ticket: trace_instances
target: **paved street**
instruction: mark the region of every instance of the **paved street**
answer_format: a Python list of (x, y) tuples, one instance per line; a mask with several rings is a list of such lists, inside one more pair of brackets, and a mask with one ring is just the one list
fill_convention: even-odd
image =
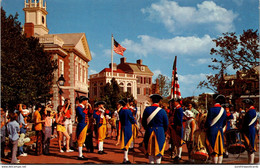
[[(115, 145), (116, 143), (115, 137), (114, 139), (107, 138), (104, 143), (104, 151), (108, 153), (103, 155), (97, 154), (97, 149), (95, 149), (94, 153), (86, 153), (85, 147), (83, 150), (84, 154), (88, 159), (87, 161), (77, 160), (78, 155), (77, 151), (70, 153), (60, 153), (58, 149), (58, 143), (57, 138), (51, 139), (50, 154), (48, 155), (35, 156), (33, 151), (28, 151), (28, 156), (24, 157), (19, 157), (20, 163), (24, 165), (29, 164), (118, 164), (122, 163), (123, 159), (123, 152), (120, 147)], [(129, 151), (129, 157), (130, 161), (135, 164), (147, 164), (148, 160), (141, 151), (137, 150), (138, 144), (142, 141), (142, 137), (138, 137), (135, 141), (135, 152)], [(230, 154), (228, 159), (224, 157), (223, 164), (247, 164), (247, 151), (239, 155), (234, 155)], [(188, 157), (186, 145), (184, 145), (182, 156), (182, 160), (178, 163), (173, 163), (172, 159), (170, 159), (170, 153), (166, 152), (166, 153), (162, 160), (162, 164), (192, 164), (188, 162)], [(257, 151), (255, 159), (255, 163), (259, 163), (259, 151)], [(10, 163), (10, 159), (5, 159), (6, 158), (2, 159), (2, 164), (6, 164)], [(166, 146), (166, 150), (169, 148)], [(94, 144), (95, 146), (95, 141)]]

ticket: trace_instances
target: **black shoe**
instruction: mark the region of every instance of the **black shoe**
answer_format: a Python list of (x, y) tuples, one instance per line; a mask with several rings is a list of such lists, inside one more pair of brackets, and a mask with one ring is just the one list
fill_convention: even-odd
[(177, 156), (172, 159), (177, 162), (181, 160), (181, 158), (180, 158)]
[(87, 160), (89, 159), (83, 156), (80, 157), (78, 157), (78, 160)]
[(123, 164), (130, 164), (132, 163), (128, 160), (129, 161), (123, 161), (122, 165)]
[(223, 155), (223, 158), (228, 158), (228, 156), (225, 152)]
[(98, 151), (98, 154), (103, 154), (103, 151)]
[(102, 154), (108, 154), (106, 152), (102, 151), (101, 150)]

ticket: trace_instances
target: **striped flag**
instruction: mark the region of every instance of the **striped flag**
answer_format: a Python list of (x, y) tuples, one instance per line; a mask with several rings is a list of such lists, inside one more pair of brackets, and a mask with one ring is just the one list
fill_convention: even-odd
[(124, 51), (127, 49), (123, 47), (114, 39), (114, 49), (113, 49), (115, 53), (116, 53), (123, 56)]
[(171, 99), (181, 99), (181, 95), (180, 88), (178, 80), (177, 69), (176, 64), (177, 60), (177, 56), (175, 56), (174, 64), (173, 65), (172, 76), (171, 91)]

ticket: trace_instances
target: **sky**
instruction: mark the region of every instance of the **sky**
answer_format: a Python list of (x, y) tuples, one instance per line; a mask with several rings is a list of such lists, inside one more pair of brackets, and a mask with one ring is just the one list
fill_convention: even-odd
[[(242, 34), (244, 30), (251, 29), (256, 30), (259, 26), (259, 0), (253, 0), (171, 0), (43, 0), (47, 2), (47, 26), (49, 29), (49, 34), (74, 33), (85, 33), (93, 59), (89, 63), (89, 75), (97, 73), (103, 69), (108, 67), (111, 62), (111, 35), (113, 35), (116, 41), (126, 48), (124, 55), (128, 62), (135, 63), (137, 59), (142, 59), (144, 65), (147, 65), (154, 74), (153, 80), (160, 74), (167, 76), (171, 80), (171, 76), (174, 57), (177, 56), (177, 69), (182, 97), (196, 96), (202, 93), (212, 93), (212, 91), (207, 89), (196, 89), (199, 82), (206, 79), (206, 75), (215, 74), (207, 65), (212, 64), (211, 60), (210, 49), (215, 46), (212, 40), (217, 38), (226, 32), (234, 32), (238, 35)], [(1, 5), (8, 15), (18, 13), (20, 22), (24, 25), (24, 0), (1, 0)], [(122, 56), (114, 53), (113, 59), (115, 63), (119, 64)], [(228, 74), (233, 74), (236, 72), (231, 68), (229, 68)]]

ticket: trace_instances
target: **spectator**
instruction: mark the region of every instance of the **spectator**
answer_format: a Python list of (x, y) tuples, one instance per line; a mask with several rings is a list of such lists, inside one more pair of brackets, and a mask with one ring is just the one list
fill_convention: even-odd
[(62, 150), (61, 143), (63, 135), (66, 137), (66, 152), (72, 152), (74, 151), (70, 149), (69, 146), (70, 137), (67, 131), (64, 126), (65, 119), (64, 112), (62, 106), (58, 106), (58, 114), (56, 116), (57, 127), (58, 137), (59, 150), (61, 153), (65, 152)]
[[(63, 108), (64, 116), (64, 126), (67, 132), (70, 137), (69, 146), (71, 148), (73, 147), (72, 134), (72, 121), (71, 117), (72, 113), (71, 108), (71, 103), (69, 98), (66, 98), (64, 102), (64, 104), (62, 108)], [(63, 139), (63, 144), (64, 146), (66, 145), (65, 136)]]
[(4, 158), (5, 156), (4, 149), (5, 151), (6, 142), (5, 144), (6, 134), (6, 127), (7, 119), (5, 111), (4, 112), (3, 108), (1, 108), (1, 158)]
[(51, 140), (52, 130), (52, 125), (51, 110), (50, 112), (48, 109), (47, 114), (45, 118), (44, 129), (44, 135), (43, 148), (43, 152), (46, 156), (47, 155), (49, 154), (50, 138)]
[(35, 124), (34, 128), (36, 132), (36, 152), (35, 150), (36, 155), (41, 155), (42, 153), (42, 148), (43, 150), (42, 143), (43, 139), (42, 124), (43, 123), (46, 121), (42, 120), (42, 115), (41, 117), (40, 111), (42, 111), (42, 107), (43, 108), (41, 104), (37, 104), (35, 108), (36, 112), (35, 110), (34, 117), (34, 124)]
[(17, 114), (15, 113), (10, 113), (10, 121), (7, 125), (7, 131), (8, 131), (10, 147), (12, 155), (11, 162), (12, 163), (20, 163), (20, 160), (17, 159), (16, 154), (17, 156), (18, 142), (20, 129), (19, 125), (17, 121), (18, 117), (17, 119)]

